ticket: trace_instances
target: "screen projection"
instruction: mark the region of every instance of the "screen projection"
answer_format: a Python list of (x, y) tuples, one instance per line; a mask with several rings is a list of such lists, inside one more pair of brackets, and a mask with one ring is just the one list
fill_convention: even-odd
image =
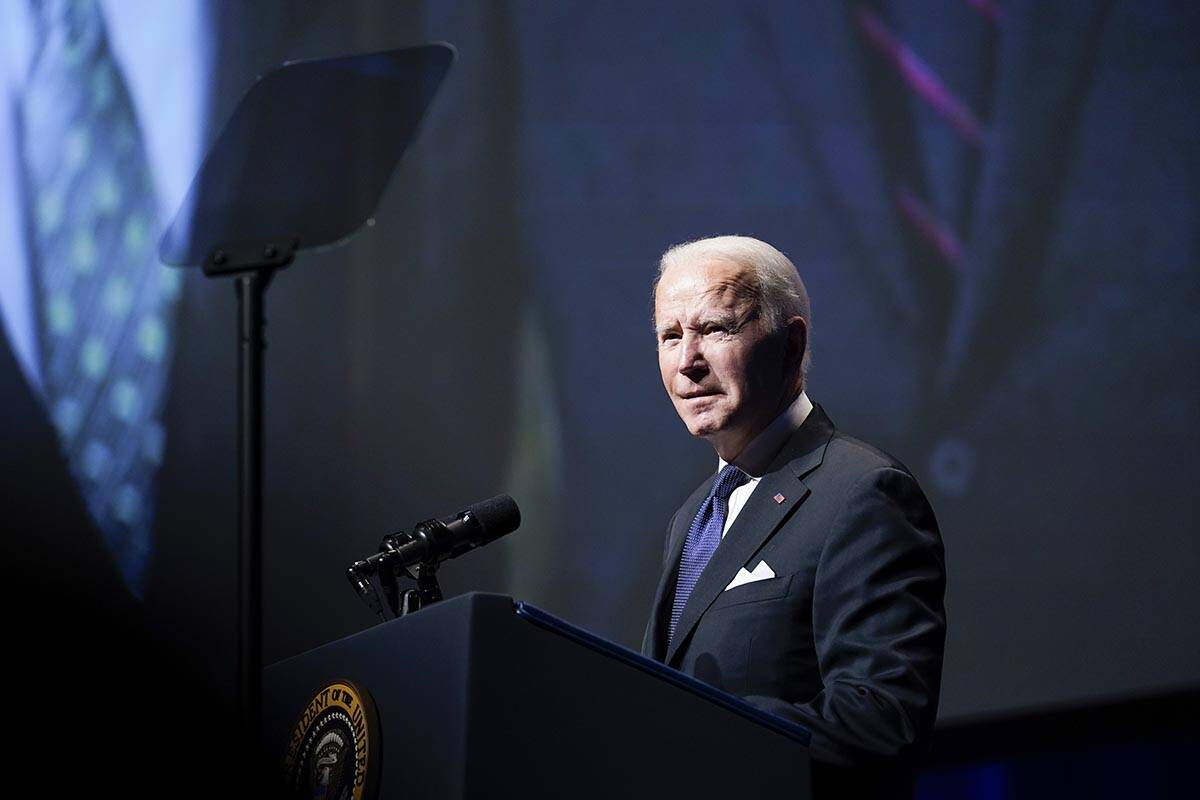
[[(306, 4), (304, 11), (197, 4), (213, 36), (176, 38), (169, 53), (130, 40), (117, 4), (98, 4), (152, 162), (194, 168), (200, 154), (164, 155), (158, 129), (176, 124), (207, 145), (254, 76), (283, 61), (447, 40), (460, 56), (367, 231), (342, 248), (304, 256), (274, 281), (269, 299), (266, 470), (266, 659), (279, 659), (372, 624), (340, 574), (388, 533), (505, 491), (522, 504), (522, 529), (442, 570), (447, 591), (502, 590), (627, 645), (637, 645), (651, 603), (668, 516), (716, 464), (711, 448), (688, 437), (659, 385), (649, 318), (649, 289), (658, 256), (668, 245), (709, 234), (744, 233), (772, 242), (795, 261), (811, 293), (814, 320), (808, 392), (841, 428), (904, 460), (930, 495), (947, 546), (949, 632), (940, 717), (944, 723), (1200, 686), (1200, 548), (1191, 464), (1200, 448), (1200, 272), (1196, 268), (1200, 131), (1197, 11), (1172, 3), (1007, 4), (997, 18), (968, 3), (851, 4), (831, 2), (700, 6), (686, 2), (598, 9), (587, 3)], [(154, 522), (145, 559), (111, 580), (138, 590), (147, 613), (168, 619), (218, 683), (233, 681), (234, 500), (232, 291), (189, 274), (172, 309), (172, 364), (164, 388)], [(14, 26), (3, 24), (5, 115), (0, 115), (4, 437), (4, 500), (13, 552), (56, 554), (52, 529), (70, 529), (108, 553), (61, 439), (41, 372), (39, 334), (50, 319), (28, 230), (38, 211), (20, 131), (30, 76)], [(194, 103), (152, 89), (187, 57), (204, 68)]]

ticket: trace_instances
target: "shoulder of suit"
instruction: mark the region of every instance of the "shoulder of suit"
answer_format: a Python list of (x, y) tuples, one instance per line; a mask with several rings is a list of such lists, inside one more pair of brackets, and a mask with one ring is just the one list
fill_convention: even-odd
[(880, 469), (892, 469), (911, 476), (911, 472), (904, 463), (882, 449), (835, 429), (828, 443), (821, 468), (829, 468), (831, 471), (861, 475)]

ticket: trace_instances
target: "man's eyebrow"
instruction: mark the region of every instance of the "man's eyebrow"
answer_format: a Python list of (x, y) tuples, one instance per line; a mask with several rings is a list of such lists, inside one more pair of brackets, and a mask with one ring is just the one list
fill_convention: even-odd
[[(711, 325), (721, 326), (731, 331), (736, 331), (754, 319), (757, 311), (750, 310), (742, 313), (734, 311), (710, 311), (695, 319), (685, 322), (683, 327), (695, 330)], [(661, 336), (665, 333), (679, 330), (681, 326), (677, 320), (667, 323), (662, 323), (656, 326), (654, 330), (656, 336)]]
[(697, 321), (697, 325), (702, 326), (712, 324), (721, 325), (727, 327), (732, 327), (738, 325), (741, 315), (731, 311), (714, 311), (701, 316)]
[(757, 309), (747, 309), (742, 311), (728, 310), (710, 312), (696, 321), (696, 327), (704, 327), (708, 325), (716, 325), (726, 329), (731, 332), (736, 332), (756, 318), (757, 314)]

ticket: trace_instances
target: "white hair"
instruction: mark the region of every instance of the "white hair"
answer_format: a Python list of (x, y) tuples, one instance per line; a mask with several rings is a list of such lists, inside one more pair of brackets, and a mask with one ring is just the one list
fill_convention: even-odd
[(747, 236), (727, 235), (696, 240), (672, 246), (662, 255), (652, 290), (652, 295), (665, 271), (673, 265), (698, 259), (716, 259), (730, 261), (747, 268), (751, 275), (759, 315), (768, 331), (775, 332), (781, 330), (790, 318), (799, 316), (804, 320), (807, 333), (800, 374), (806, 384), (811, 357), (809, 342), (812, 327), (810, 302), (806, 288), (795, 266), (785, 254), (766, 242)]

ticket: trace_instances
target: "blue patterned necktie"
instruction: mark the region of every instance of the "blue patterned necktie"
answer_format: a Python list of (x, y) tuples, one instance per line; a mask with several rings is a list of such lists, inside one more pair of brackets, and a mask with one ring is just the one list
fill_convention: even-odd
[(153, 250), (158, 224), (154, 187), (130, 96), (111, 53), (96, 0), (30, 0), (36, 45), (20, 108), (24, 188), (27, 201), (28, 241), (39, 323), (38, 334), (44, 397), (72, 475), (129, 588), (138, 595), (150, 553), (154, 506), (154, 480), (165, 442), (160, 420), (171, 349), (172, 313), (179, 290), (179, 277), (159, 264)]
[(705, 567), (720, 543), (728, 509), (728, 498), (735, 488), (744, 482), (748, 476), (736, 466), (729, 464), (723, 468), (714, 481), (708, 496), (700, 506), (690, 526), (681, 557), (668, 631), (668, 645), (673, 638), (683, 609)]

